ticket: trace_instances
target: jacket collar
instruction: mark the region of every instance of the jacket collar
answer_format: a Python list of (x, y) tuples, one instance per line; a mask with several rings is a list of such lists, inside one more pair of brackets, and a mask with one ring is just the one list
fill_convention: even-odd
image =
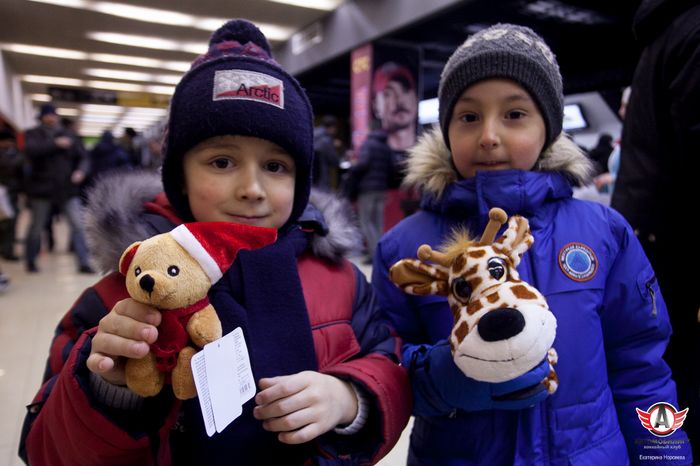
[[(458, 180), (458, 176), (453, 164), (451, 153), (445, 144), (439, 127), (435, 126), (421, 137), (418, 143), (409, 152), (405, 179), (404, 184), (413, 187), (438, 200), (450, 185)], [(563, 132), (541, 155), (533, 171), (541, 173), (558, 173), (571, 184), (578, 186), (585, 184), (590, 180), (592, 169), (592, 164), (586, 156)]]
[(508, 215), (519, 214), (532, 219), (545, 203), (571, 197), (573, 192), (570, 183), (561, 172), (540, 172), (516, 170), (478, 172), (475, 177), (456, 181), (447, 186), (439, 197), (430, 194), (423, 197), (422, 207), (439, 215), (457, 219), (464, 219), (474, 217), (487, 218), (489, 209), (499, 207), (505, 210)]

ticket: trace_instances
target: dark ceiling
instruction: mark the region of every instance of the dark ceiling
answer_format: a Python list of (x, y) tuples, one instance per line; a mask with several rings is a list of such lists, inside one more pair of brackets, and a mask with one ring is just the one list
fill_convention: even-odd
[[(640, 1), (630, 0), (477, 0), (450, 8), (436, 16), (428, 18), (383, 38), (382, 41), (415, 46), (421, 50), (423, 59), (421, 65), (423, 98), (436, 97), (441, 70), (451, 53), (472, 33), (486, 26), (499, 22), (508, 22), (529, 26), (542, 36), (556, 54), (564, 80), (565, 94), (593, 91), (600, 91), (605, 99), (613, 106), (617, 104), (622, 88), (630, 82), (640, 51), (632, 32), (632, 18)], [(341, 116), (350, 114), (350, 55), (347, 53), (330, 61), (305, 72), (298, 78), (307, 91), (317, 114), (331, 113)]]

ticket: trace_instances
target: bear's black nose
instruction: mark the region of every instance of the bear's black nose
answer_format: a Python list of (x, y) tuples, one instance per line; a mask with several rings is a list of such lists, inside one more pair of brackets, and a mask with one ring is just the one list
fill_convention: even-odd
[(139, 284), (141, 288), (149, 293), (151, 293), (153, 290), (155, 283), (155, 281), (150, 275), (146, 274), (139, 280)]
[(525, 320), (523, 314), (517, 310), (508, 308), (501, 308), (486, 313), (480, 320), (477, 327), (479, 334), (483, 340), (488, 342), (504, 340), (516, 335), (522, 331), (525, 325)]

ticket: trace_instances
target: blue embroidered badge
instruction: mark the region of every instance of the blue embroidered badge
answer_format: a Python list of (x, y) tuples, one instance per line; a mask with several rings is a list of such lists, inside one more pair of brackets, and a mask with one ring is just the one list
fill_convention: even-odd
[(591, 248), (581, 243), (569, 243), (562, 248), (559, 253), (559, 266), (566, 276), (575, 281), (582, 282), (591, 280), (596, 274), (598, 266), (598, 261), (596, 256)]

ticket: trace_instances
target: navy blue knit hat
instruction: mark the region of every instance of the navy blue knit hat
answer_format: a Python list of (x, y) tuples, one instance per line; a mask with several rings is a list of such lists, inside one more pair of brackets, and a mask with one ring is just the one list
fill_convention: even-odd
[(293, 157), (296, 167), (295, 195), (293, 207), (288, 224), (296, 220), (302, 213), (308, 201), (311, 182), (311, 168), (313, 164), (313, 114), (308, 98), (298, 82), (273, 60), (267, 39), (255, 25), (243, 19), (235, 19), (226, 23), (211, 35), (208, 52), (197, 58), (175, 89), (171, 102), (164, 150), (163, 183), (168, 200), (183, 219), (188, 221), (193, 219), (187, 198), (184, 192), (183, 157), (186, 152), (208, 138), (225, 135), (237, 135), (261, 138), (279, 145)]

